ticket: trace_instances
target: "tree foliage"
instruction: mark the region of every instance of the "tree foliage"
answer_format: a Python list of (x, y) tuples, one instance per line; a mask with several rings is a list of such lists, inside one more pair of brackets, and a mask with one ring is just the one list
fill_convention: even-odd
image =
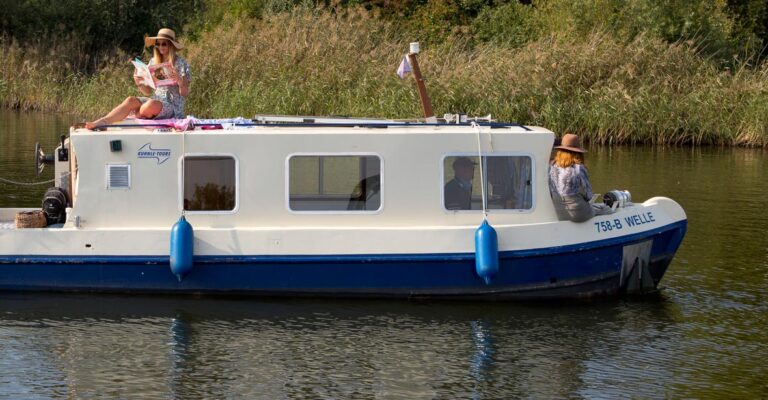
[(38, 43), (66, 39), (77, 41), (79, 48), (86, 52), (97, 53), (117, 48), (134, 49), (141, 44), (142, 37), (147, 34), (154, 35), (161, 27), (168, 27), (179, 31), (190, 18), (203, 8), (205, 0), (59, 0), (55, 1), (35, 0), (0, 0), (0, 7), (3, 11), (0, 15), (0, 31), (22, 43)]

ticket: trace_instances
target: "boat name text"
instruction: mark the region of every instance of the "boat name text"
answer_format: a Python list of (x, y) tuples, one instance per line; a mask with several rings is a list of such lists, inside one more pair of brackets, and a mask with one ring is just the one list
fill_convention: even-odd
[(594, 223), (597, 229), (597, 233), (623, 229), (625, 227), (633, 227), (649, 223), (656, 222), (652, 212), (649, 211), (644, 213), (627, 216), (622, 219), (616, 218), (612, 220), (600, 221)]

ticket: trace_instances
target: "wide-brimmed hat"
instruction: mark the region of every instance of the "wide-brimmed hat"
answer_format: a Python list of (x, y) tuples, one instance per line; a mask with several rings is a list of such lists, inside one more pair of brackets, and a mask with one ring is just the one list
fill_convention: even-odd
[(553, 148), (560, 149), (575, 152), (582, 153), (586, 153), (587, 151), (581, 147), (580, 138), (575, 134), (567, 134), (562, 137), (559, 147), (558, 145)]
[(174, 31), (170, 29), (166, 28), (161, 28), (158, 32), (157, 36), (153, 37), (144, 37), (145, 47), (154, 46), (157, 40), (160, 39), (168, 40), (178, 51), (184, 48), (180, 43), (176, 41), (176, 36)]

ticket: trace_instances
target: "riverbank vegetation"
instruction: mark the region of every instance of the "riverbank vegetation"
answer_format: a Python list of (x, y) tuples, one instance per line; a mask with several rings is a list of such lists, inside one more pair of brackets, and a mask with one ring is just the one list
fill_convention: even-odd
[[(73, 113), (87, 119), (103, 113), (129, 95), (136, 95), (129, 58), (149, 55), (140, 51), (143, 33), (154, 34), (161, 25), (176, 28), (187, 48), (183, 52), (193, 69), (193, 81), (186, 112), (201, 117), (251, 116), (257, 113), (368, 116), (411, 118), (420, 116), (420, 108), (412, 79), (400, 80), (394, 73), (411, 40), (423, 43), (420, 61), (436, 111), (492, 116), (497, 119), (546, 126), (558, 133), (576, 132), (597, 143), (718, 144), (768, 147), (768, 63), (762, 61), (768, 25), (768, 5), (755, 1), (543, 0), (528, 2), (481, 0), (387, 0), (324, 2), (289, 0), (249, 0), (161, 1), (176, 13), (144, 15), (134, 12), (138, 0), (122, 0), (110, 11), (108, 24), (95, 16), (99, 11), (96, 0), (65, 0), (71, 3), (91, 3), (90, 24), (72, 14), (50, 27), (36, 20), (19, 25), (25, 12), (35, 16), (35, 7), (19, 1), (16, 26), (0, 19), (4, 34), (0, 40), (0, 103), (1, 107)], [(37, 12), (39, 19), (53, 18)]]

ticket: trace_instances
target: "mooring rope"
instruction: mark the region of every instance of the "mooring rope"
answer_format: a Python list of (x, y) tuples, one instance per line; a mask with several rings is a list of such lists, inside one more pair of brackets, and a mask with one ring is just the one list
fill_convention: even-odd
[(185, 188), (186, 184), (185, 179), (185, 166), (186, 148), (185, 150), (186, 142), (186, 129), (181, 132), (182, 136), (182, 145), (181, 174), (182, 179), (181, 188), (182, 205), (181, 216), (184, 217), (185, 215), (186, 208), (185, 201), (185, 195), (186, 197)]
[(65, 172), (62, 176), (58, 178), (54, 178), (46, 181), (34, 182), (23, 182), (15, 181), (8, 179), (0, 177), (0, 182), (14, 185), (23, 186), (32, 186), (48, 184), (55, 182), (57, 179), (61, 179), (66, 177), (72, 174), (72, 172)]
[(483, 168), (484, 164), (483, 163), (482, 152), (481, 141), (480, 137), (481, 133), (480, 125), (475, 122), (472, 122), (472, 126), (476, 127), (477, 137), (478, 153), (478, 157), (480, 165), (481, 191), (481, 195), (482, 207), (484, 219), (487, 219), (486, 194), (485, 193), (485, 182)]

